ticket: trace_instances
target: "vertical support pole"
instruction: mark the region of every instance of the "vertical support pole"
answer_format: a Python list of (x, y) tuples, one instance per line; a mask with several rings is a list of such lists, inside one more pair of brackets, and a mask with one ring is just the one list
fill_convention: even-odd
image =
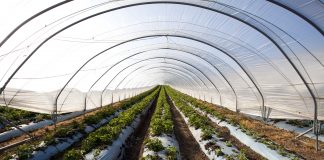
[(317, 152), (318, 150), (318, 126), (317, 111), (317, 102), (316, 105), (314, 107), (314, 114), (313, 127), (313, 131), (316, 137), (316, 144), (315, 147)]
[(266, 109), (267, 111), (265, 104), (264, 105), (264, 100), (262, 101), (261, 112), (261, 117), (263, 120), (264, 122), (266, 119)]
[(316, 139), (315, 146), (316, 151), (320, 151), (319, 144), (319, 138), (318, 140), (320, 128), (317, 118), (316, 120), (315, 118), (314, 123), (316, 125), (313, 125), (314, 128), (313, 129), (315, 132)]
[(113, 100), (113, 92), (112, 94), (111, 101), (111, 105), (112, 105), (114, 101)]
[[(54, 117), (54, 131), (56, 131), (57, 119), (58, 112), (57, 109), (57, 105), (55, 105), (55, 113), (53, 119)], [(62, 103), (62, 105), (63, 105), (63, 104)]]
[(265, 113), (264, 115), (265, 109), (264, 108), (266, 107), (262, 106), (261, 109), (261, 117), (264, 122), (265, 120)]
[(104, 107), (102, 106), (103, 104), (102, 95), (101, 93), (100, 100), (100, 108)]
[(54, 133), (56, 130), (57, 116), (58, 101), (58, 96), (57, 98), (54, 105), (54, 109), (51, 115), (53, 117), (51, 117), (54, 124)]
[(205, 97), (205, 93), (204, 96), (204, 101), (206, 101)]
[(222, 103), (221, 95), (219, 95), (219, 103), (220, 101), (219, 105), (222, 106), (223, 106)]
[(52, 116), (52, 120), (54, 124), (54, 133), (56, 131), (57, 117), (57, 111), (53, 111)]
[(235, 109), (237, 113), (239, 113), (238, 104), (238, 99), (236, 95), (235, 104)]
[[(86, 112), (87, 104), (87, 100), (86, 102), (87, 98), (85, 98), (85, 102), (84, 106), (85, 104), (83, 112), (83, 118), (86, 118), (85, 114)], [(86, 97), (87, 97), (87, 96), (86, 95)]]
[(317, 127), (316, 140), (316, 151), (317, 151), (321, 150), (319, 148), (319, 138), (318, 140), (319, 136), (319, 129)]
[(211, 95), (211, 105), (213, 100), (212, 96)]

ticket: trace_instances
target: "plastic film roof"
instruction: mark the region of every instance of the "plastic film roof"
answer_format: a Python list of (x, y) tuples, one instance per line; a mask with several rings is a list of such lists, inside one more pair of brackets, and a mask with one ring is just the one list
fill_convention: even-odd
[(74, 0), (60, 1), (50, 0), (34, 1), (13, 0), (0, 2), (0, 76), (1, 96), (0, 103), (16, 108), (45, 113), (62, 113), (96, 108), (134, 95), (147, 90), (159, 84), (167, 84), (183, 92), (196, 97), (228, 108), (232, 110), (258, 116), (274, 118), (319, 119), (324, 121), (324, 5), (322, 1), (307, 0), (303, 1), (259, 0), (188, 0), (184, 1), (178, 0), (161, 1), (135, 0), (110, 1), (100, 0)]

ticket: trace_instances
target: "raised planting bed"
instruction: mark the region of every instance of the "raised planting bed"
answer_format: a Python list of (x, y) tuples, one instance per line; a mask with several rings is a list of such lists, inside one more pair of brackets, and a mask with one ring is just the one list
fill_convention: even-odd
[[(255, 119), (251, 118), (239, 113), (237, 113), (225, 108), (199, 100), (174, 90), (170, 88), (174, 93), (181, 97), (181, 99), (189, 103), (203, 111), (211, 115), (220, 120), (239, 128), (243, 132), (253, 138), (254, 140), (264, 144), (269, 148), (276, 151), (283, 156), (290, 156), (294, 157), (292, 154), (299, 156), (295, 158), (314, 159), (323, 159), (324, 155), (324, 152), (316, 152), (314, 147), (315, 141), (312, 139), (304, 136), (300, 137), (297, 141), (295, 138), (298, 134), (293, 132), (284, 130)], [(324, 143), (322, 141), (320, 144), (322, 149), (324, 147)]]
[(113, 118), (119, 115), (123, 111), (132, 106), (131, 104), (137, 103), (138, 101), (142, 101), (149, 96), (146, 95), (152, 94), (153, 90), (149, 91), (122, 102), (118, 105), (106, 106), (95, 112), (95, 113), (82, 118), (77, 119), (80, 121), (72, 121), (69, 123), (64, 123), (63, 125), (59, 125), (57, 128), (45, 131), (43, 135), (38, 137), (34, 140), (28, 144), (24, 144), (16, 147), (8, 151), (3, 155), (1, 155), (1, 159), (49, 159), (53, 156), (63, 151), (75, 143), (79, 141), (88, 134), (92, 132), (108, 122)]
[(151, 121), (148, 135), (144, 142), (144, 149), (142, 157), (143, 160), (158, 159), (162, 159), (175, 160), (180, 159), (179, 145), (175, 136), (173, 128), (174, 128), (173, 122), (171, 117), (171, 113), (170, 106), (167, 101), (164, 86), (160, 92), (156, 108)]
[(64, 159), (72, 160), (77, 159), (116, 159), (120, 158), (124, 151), (123, 146), (127, 138), (134, 130), (138, 125), (140, 121), (140, 115), (146, 113), (156, 97), (160, 89), (156, 89), (153, 93), (146, 97), (138, 103), (135, 104), (121, 113), (106, 124), (95, 131), (91, 133), (84, 139), (80, 142), (80, 146), (76, 146), (64, 154)]
[(265, 159), (263, 157), (252, 150), (247, 146), (243, 145), (239, 140), (229, 134), (230, 133), (228, 129), (224, 127), (219, 126), (211, 121), (207, 116), (200, 113), (194, 109), (185, 102), (172, 90), (171, 91), (169, 87), (167, 91), (173, 101), (173, 103), (176, 107), (179, 112), (189, 126), (189, 128), (196, 140), (199, 144), (203, 152), (207, 155), (209, 159)]
[[(6, 107), (7, 106), (0, 106), (0, 115), (7, 120), (14, 124), (18, 126), (23, 126), (35, 123), (42, 121), (46, 119), (50, 120), (51, 119), (51, 115), (47, 114), (36, 113), (34, 112), (26, 111), (18, 109)], [(0, 122), (0, 133), (16, 129), (12, 126), (8, 125), (1, 121)], [(0, 140), (1, 142), (1, 138)]]
[[(37, 121), (31, 122), (28, 124), (23, 124), (18, 126), (23, 130), (27, 132), (29, 132), (42, 128), (46, 126), (53, 125), (54, 123), (52, 119), (46, 118), (48, 119)], [(3, 142), (9, 140), (13, 138), (21, 135), (25, 133), (13, 127), (11, 128), (13, 129), (3, 132), (4, 133), (0, 133), (0, 142)], [(68, 113), (68, 114), (61, 115), (57, 117), (57, 122), (59, 122), (64, 121), (81, 115), (85, 112), (81, 111), (77, 111), (79, 112)], [(86, 112), (91, 112), (90, 110)]]

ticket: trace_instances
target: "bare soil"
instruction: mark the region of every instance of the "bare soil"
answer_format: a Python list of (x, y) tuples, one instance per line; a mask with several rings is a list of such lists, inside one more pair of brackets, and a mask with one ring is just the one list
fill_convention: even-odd
[(208, 158), (201, 149), (198, 143), (194, 138), (187, 125), (181, 115), (176, 109), (172, 102), (171, 103), (169, 98), (168, 97), (168, 101), (171, 107), (172, 117), (172, 119), (174, 123), (174, 129), (175, 135), (179, 144), (181, 159), (186, 160), (208, 160)]

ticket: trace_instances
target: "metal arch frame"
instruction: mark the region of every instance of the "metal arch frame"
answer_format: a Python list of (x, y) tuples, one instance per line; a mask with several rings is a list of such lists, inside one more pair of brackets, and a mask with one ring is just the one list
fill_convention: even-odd
[[(209, 2), (213, 2), (228, 8), (230, 8), (234, 10), (237, 10), (244, 13), (249, 14), (246, 16), (250, 15), (254, 15), (243, 10), (241, 10), (235, 7), (221, 3), (212, 1)], [(271, 23), (267, 21), (261, 18), (263, 20), (269, 23)], [(281, 29), (276, 26), (275, 27), (281, 30), (282, 31)], [(288, 36), (290, 34), (288, 34), (285, 32)], [(261, 17), (255, 16), (259, 18)], [(289, 36), (292, 38), (294, 37)], [(303, 47), (307, 50), (304, 46)], [(317, 57), (312, 56), (315, 58)], [(88, 7), (91, 8), (93, 7)], [(298, 43), (301, 45), (299, 42)], [(310, 54), (312, 55), (311, 52)], [(1, 92), (1, 87), (0, 90)], [(22, 25), (24, 25), (23, 23)]]
[[(317, 102), (316, 97), (311, 88), (309, 87), (307, 82), (296, 66), (289, 57), (277, 43), (268, 35), (264, 32), (253, 25), (248, 23), (243, 20), (228, 13), (226, 13), (222, 11), (208, 7), (209, 6), (204, 6), (197, 4), (183, 2), (163, 1), (157, 1), (153, 2), (150, 2), (136, 3), (122, 6), (103, 11), (86, 17), (75, 22), (61, 29), (53, 34), (47, 38), (36, 47), (27, 57), (16, 69), (10, 76), (6, 82), (4, 84), (2, 88), (0, 88), (0, 93), (1, 95), (3, 91), (7, 85), (13, 77), (28, 60), (39, 48), (56, 35), (65, 30), (81, 22), (96, 16), (113, 11), (125, 8), (136, 6), (152, 4), (174, 4), (185, 5), (204, 9), (219, 13), (225, 15), (243, 23), (249, 26), (257, 31), (270, 40), (280, 51), (288, 61), (297, 73), (298, 75), (301, 79), (309, 92), (313, 100), (314, 104), (314, 124), (317, 123)], [(263, 102), (263, 109), (264, 107), (264, 100)]]
[[(138, 3), (127, 5), (122, 6), (107, 10), (88, 16), (77, 21), (61, 29), (50, 36), (46, 39), (33, 51), (31, 53), (21, 64), (14, 72), (5, 83), (3, 87), (2, 89), (1, 87), (0, 93), (2, 92), (11, 79), (24, 64), (39, 48), (56, 35), (65, 30), (81, 22), (96, 16), (113, 11), (125, 8), (136, 6), (151, 4), (174, 4), (185, 5), (204, 9), (222, 14), (237, 20), (253, 28), (259, 32), (266, 37), (273, 43), (278, 47), (280, 46), (266, 34), (262, 31), (254, 26), (234, 16), (219, 10), (200, 5), (196, 4), (189, 3), (183, 2), (162, 1), (157, 1), (155, 2), (150, 2)], [(259, 92), (262, 100), (262, 105), (264, 108), (264, 98), (260, 90), (257, 86), (258, 85), (254, 84)], [(249, 76), (250, 80), (254, 83), (253, 79)], [(282, 51), (280, 48), (279, 49)]]
[(324, 30), (323, 30), (316, 24), (305, 16), (293, 9), (281, 3), (274, 0), (266, 0), (266, 1), (282, 8), (289, 11), (290, 12), (294, 14), (299, 17), (305, 21), (309, 24), (320, 33), (321, 33), (322, 36), (324, 36)]
[[(202, 83), (206, 86), (204, 87), (208, 88), (205, 83), (199, 78), (201, 77), (198, 76), (194, 73), (189, 70), (187, 70), (187, 69), (183, 67), (179, 67), (180, 66), (170, 63), (164, 63), (164, 64), (177, 66), (177, 67), (184, 69), (190, 73), (194, 75), (199, 79), (201, 80), (199, 81), (202, 81)], [(185, 72), (181, 70), (174, 67), (166, 66), (159, 66), (162, 68), (167, 68), (174, 69), (180, 71), (184, 73)], [(130, 80), (126, 82), (123, 88), (125, 88), (128, 84), (130, 81)], [(125, 79), (129, 77), (127, 76), (130, 76), (131, 73), (129, 73), (126, 77), (125, 75)], [(155, 64), (157, 64), (156, 62)]]
[(260, 106), (264, 106), (264, 98), (262, 93), (261, 90), (253, 79), (253, 76), (249, 74), (247, 70), (243, 67), (243, 65), (238, 62), (235, 58), (228, 53), (222, 49), (208, 42), (195, 38), (187, 36), (181, 35), (177, 35), (159, 34), (152, 34), (154, 35), (149, 35), (138, 37), (125, 41), (122, 42), (106, 49), (100, 52), (92, 57), (81, 66), (73, 75), (62, 88), (58, 94), (56, 98), (56, 102), (55, 105), (57, 109), (57, 101), (59, 96), (63, 91), (68, 84), (76, 75), (80, 70), (92, 60), (98, 56), (104, 53), (109, 50), (119, 46), (126, 43), (142, 39), (153, 37), (158, 37), (165, 36), (182, 38), (191, 40), (204, 44), (213, 48), (221, 52), (225, 55), (232, 59), (243, 71), (248, 77), (258, 91), (260, 95), (262, 100), (262, 105)]
[[(187, 85), (194, 84), (189, 78), (187, 75), (187, 77), (176, 73), (176, 72), (169, 71), (169, 74), (173, 74), (177, 77), (183, 80)], [(103, 105), (103, 99), (101, 99), (100, 102), (101, 108)], [(138, 83), (136, 87), (134, 88), (140, 88), (138, 85), (140, 84)]]
[[(105, 87), (106, 88), (102, 90), (102, 95), (106, 89), (109, 85), (109, 84)], [(165, 59), (167, 57), (155, 57), (155, 60), (157, 58), (161, 58)], [(115, 79), (113, 79), (108, 83), (110, 83)], [(113, 78), (115, 78), (119, 75), (117, 75)], [(121, 72), (122, 72), (121, 70), (118, 74)], [(127, 69), (129, 67), (128, 65)], [(152, 59), (151, 57), (150, 59)], [(170, 59), (170, 58), (169, 57), (169, 59)], [(124, 69), (125, 69), (125, 68), (124, 67)], [(199, 70), (198, 69), (198, 71), (199, 71)]]
[[(222, 63), (228, 67), (232, 70), (233, 70), (233, 72), (237, 74), (248, 87), (249, 88), (250, 88), (252, 92), (255, 96), (257, 99), (258, 97), (255, 93), (253, 89), (247, 81), (243, 78), (241, 74), (240, 74), (230, 65), (224, 61), (216, 55), (210, 52), (204, 51), (200, 49), (192, 47), (193, 49), (198, 50), (200, 50), (197, 52), (205, 52), (210, 54), (214, 56), (210, 56), (213, 58), (218, 59), (216, 60)], [(190, 48), (191, 46), (184, 45), (182, 44), (181, 46), (189, 47)], [(235, 43), (235, 42), (229, 40), (230, 42)], [(179, 44), (175, 43), (173, 44), (175, 44), (179, 46)], [(255, 51), (251, 51), (252, 53)], [(265, 60), (267, 62), (270, 64), (269, 62)], [(226, 77), (225, 74), (224, 77)], [(257, 53), (256, 55), (258, 56)], [(218, 69), (217, 66), (216, 68)]]
[[(132, 88), (141, 88), (142, 86), (140, 86), (141, 82), (138, 82), (135, 87)], [(159, 80), (154, 80), (148, 83), (145, 83), (147, 84), (143, 86), (148, 86), (150, 85), (150, 83), (157, 81)]]
[[(187, 76), (190, 75), (185, 72), (181, 70), (175, 68), (162, 66), (157, 66), (155, 67), (150, 67), (147, 69), (145, 69), (145, 70), (157, 68), (168, 68), (181, 73), (178, 74), (182, 73), (180, 74), (182, 75), (186, 75), (186, 77), (187, 77), (191, 80), (192, 80), (194, 81), (190, 83), (194, 86), (195, 86), (193, 82), (195, 82), (195, 84), (196, 84), (201, 88), (202, 88), (200, 83), (198, 83), (194, 78), (193, 80), (192, 76)], [(148, 66), (149, 65), (141, 65), (141, 66), (133, 70), (126, 75), (118, 84), (115, 88), (116, 90), (120, 85), (127, 77), (133, 73), (135, 73), (135, 72)]]
[[(156, 73), (161, 73), (159, 72), (163, 73), (167, 73), (177, 75), (178, 78), (183, 78), (181, 79), (186, 80), (184, 82), (190, 85), (190, 84), (194, 84), (189, 80), (191, 79), (187, 79), (189, 78), (176, 72), (164, 70), (164, 71), (161, 70), (157, 72), (153, 72)], [(148, 71), (150, 71), (150, 69), (147, 69), (142, 72), (141, 73)]]
[[(138, 75), (140, 75), (145, 72), (150, 71), (154, 69), (160, 69), (162, 72), (162, 70), (167, 72), (169, 68), (170, 69), (175, 69), (176, 71), (183, 72), (183, 71), (170, 67), (164, 66), (158, 66), (154, 67), (150, 67), (146, 69), (143, 71), (142, 71), (138, 74), (133, 77), (136, 77), (136, 79)], [(119, 85), (123, 83), (124, 80), (134, 73), (136, 72), (134, 71), (131, 72), (125, 76), (122, 80), (123, 81), (120, 81), (118, 85), (117, 85), (115, 89), (119, 87)], [(130, 81), (130, 80), (124, 85), (125, 87)], [(182, 86), (180, 85), (179, 85), (177, 86)]]
[[(163, 68), (164, 70), (168, 69), (172, 70), (176, 72), (181, 75), (186, 75), (184, 76), (188, 77), (187, 73), (183, 71), (172, 67), (160, 66), (156, 66), (154, 67), (150, 67), (145, 69), (144, 71), (155, 69), (159, 68), (160, 69), (162, 70)], [(147, 66), (141, 66), (127, 74), (118, 84), (115, 88), (116, 90), (124, 81), (124, 80), (137, 71), (141, 71), (139, 70), (142, 69)], [(200, 88), (202, 88), (200, 84), (195, 81), (193, 81), (197, 83)], [(192, 79), (191, 75), (190, 77), (189, 75), (190, 79)], [(195, 83), (190, 83), (194, 86), (193, 84)]]
[[(155, 34), (157, 35), (151, 35), (147, 36), (139, 37), (129, 40), (123, 42), (107, 49), (96, 55), (90, 59), (87, 63), (100, 54), (101, 54), (106, 51), (113, 48), (119, 46), (117, 45), (125, 44), (125, 43), (141, 39), (142, 38), (154, 37), (163, 36), (177, 37), (181, 38), (188, 39), (195, 41), (200, 42), (207, 45), (220, 51), (229, 57), (233, 60), (234, 60), (236, 64), (238, 64), (240, 68), (244, 71), (252, 83), (254, 84), (260, 95), (262, 100), (262, 106), (264, 106), (264, 100), (263, 95), (260, 89), (256, 83), (253, 79), (252, 77), (238, 61), (228, 53), (222, 49), (219, 48), (207, 42), (197, 39), (190, 37), (179, 35)], [(82, 66), (82, 67), (86, 65), (86, 63)], [(77, 70), (76, 74), (78, 72)], [(72, 79), (71, 77), (70, 81)], [(81, 71), (81, 68), (80, 69)]]
[[(265, 36), (279, 47), (280, 46), (276, 44), (274, 40), (273, 40), (267, 35), (265, 33), (254, 26), (234, 16), (219, 10), (196, 4), (181, 2), (162, 1), (159, 1), (155, 2), (150, 2), (138, 3), (127, 5), (122, 6), (107, 10), (88, 16), (73, 23), (61, 29), (53, 34), (47, 38), (37, 47), (31, 53), (19, 66), (13, 73), (5, 83), (4, 86), (0, 89), (0, 93), (2, 93), (2, 92), (11, 79), (18, 71), (27, 61), (39, 48), (56, 35), (65, 30), (81, 22), (96, 16), (113, 11), (117, 10), (134, 6), (137, 6), (151, 4), (173, 4), (186, 5), (204, 9), (219, 13), (227, 16), (237, 20), (253, 28), (258, 31)], [(262, 106), (264, 109), (264, 98), (262, 94), (259, 95), (261, 95), (262, 101)], [(252, 82), (256, 87), (260, 94), (261, 92), (260, 89), (256, 86), (255, 82), (251, 79)], [(57, 103), (55, 104), (56, 108), (55, 110), (57, 111)], [(61, 94), (62, 90), (58, 93)], [(65, 87), (66, 86), (62, 87), (65, 88)], [(280, 48), (279, 49), (282, 51)]]
[[(131, 81), (132, 80), (128, 80), (125, 84), (123, 88), (125, 88), (125, 86), (127, 86)], [(140, 83), (139, 81), (135, 86), (136, 89), (138, 87), (138, 83)], [(129, 75), (130, 77), (130, 75), (132, 72), (128, 74), (125, 78), (126, 79)], [(163, 66), (160, 68), (167, 68), (167, 66)], [(173, 65), (175, 64), (168, 63), (168, 65)], [(133, 78), (137, 77), (139, 75), (135, 75)], [(177, 66), (176, 64), (175, 66)], [(185, 68), (184, 67), (184, 69), (185, 69)], [(189, 70), (189, 72), (190, 72), (190, 71)], [(193, 72), (193, 74), (194, 74), (194, 73)]]
[(163, 49), (169, 50), (182, 52), (199, 58), (200, 59), (206, 62), (216, 70), (227, 83), (230, 87), (235, 96), (235, 103), (236, 111), (238, 111), (238, 97), (236, 92), (233, 86), (232, 85), (223, 73), (214, 65), (207, 59), (202, 57), (202, 56), (196, 54), (192, 52), (186, 51), (188, 50), (174, 48), (170, 47), (161, 47), (159, 48), (155, 48), (151, 50), (147, 50), (144, 52), (148, 51), (163, 50), (165, 50)]
[[(164, 49), (162, 47), (161, 48), (157, 48), (148, 50), (144, 50), (144, 51), (137, 52), (129, 56), (128, 56), (117, 62), (104, 72), (91, 86), (88, 90), (88, 92), (92, 89), (95, 84), (113, 68), (117, 65), (130, 58), (134, 56), (139, 55), (143, 53), (145, 53), (151, 51), (155, 51), (160, 49)], [(204, 84), (206, 86), (205, 82), (203, 81), (199, 78)], [(187, 53), (196, 56), (192, 53), (189, 53), (189, 52)], [(174, 50), (176, 50), (175, 48)], [(197, 77), (199, 77), (198, 75)]]
[(91, 86), (88, 90), (88, 92), (93, 88), (98, 81), (103, 77), (113, 68), (120, 63), (127, 59), (140, 54), (152, 51), (160, 50), (167, 49), (165, 50), (170, 50), (182, 52), (190, 55), (193, 56), (197, 57), (202, 60), (206, 62), (216, 70), (227, 83), (230, 87), (235, 96), (235, 107), (237, 112), (238, 110), (238, 97), (236, 92), (233, 86), (232, 85), (222, 72), (207, 59), (192, 52), (187, 51), (183, 49), (180, 49), (168, 47), (158, 47), (153, 49), (141, 51), (131, 55), (125, 58), (120, 61), (119, 61), (112, 66), (101, 75)]
[(170, 47), (166, 47), (164, 48), (159, 48), (162, 49), (175, 50), (177, 51), (184, 52), (188, 54), (193, 55), (205, 61), (206, 62), (216, 70), (227, 83), (230, 87), (235, 96), (235, 102), (236, 112), (238, 112), (238, 97), (236, 92), (233, 86), (232, 85), (223, 73), (214, 65), (207, 59), (199, 55), (195, 54), (191, 52), (185, 51), (181, 49), (175, 49)]
[[(128, 59), (129, 58), (134, 57), (132, 56), (138, 55), (149, 51), (142, 51), (127, 57), (116, 63), (107, 70), (104, 72), (105, 73), (101, 75), (100, 78), (97, 79), (88, 90), (88, 92), (86, 94), (85, 98), (86, 99), (88, 94), (94, 85), (107, 73), (113, 68), (122, 62)], [(200, 77), (195, 74), (198, 79), (208, 88), (206, 84)], [(211, 81), (212, 80), (207, 79), (213, 84), (214, 85)], [(64, 103), (66, 99), (66, 97), (63, 102)], [(185, 69), (189, 71), (190, 72), (188, 69), (184, 68)], [(155, 49), (153, 50), (157, 50), (159, 49)], [(85, 104), (86, 104), (86, 100), (85, 100)], [(190, 54), (189, 51), (188, 54)], [(210, 64), (210, 65), (214, 66), (211, 64)], [(203, 72), (201, 71), (200, 71), (201, 73)], [(216, 90), (218, 90), (217, 87)], [(194, 55), (193, 53), (192, 55)]]
[[(258, 31), (269, 39), (283, 55), (284, 56), (295, 71), (304, 84), (304, 85), (310, 94), (312, 98), (314, 104), (314, 126), (317, 121), (317, 110), (318, 110), (316, 97), (315, 92), (318, 95), (317, 90), (313, 83), (312, 79), (308, 73), (302, 62), (301, 62), (299, 57), (295, 54), (286, 42), (276, 33), (268, 27), (256, 19), (250, 16), (251, 15), (260, 19), (280, 30), (295, 41), (303, 48), (314, 58), (323, 66), (323, 64), (319, 61), (317, 57), (311, 53), (308, 49), (297, 40), (290, 35), (288, 33), (272, 23), (258, 16), (248, 12), (244, 10), (239, 9), (233, 6), (230, 6), (223, 3), (215, 2), (217, 1), (211, 1), (213, 2), (232, 9), (238, 12), (243, 13), (249, 18), (253, 19), (254, 20), (263, 26), (271, 32), (283, 43), (284, 43), (296, 58), (306, 74), (306, 77), (308, 77), (311, 83), (307, 83), (306, 78), (302, 75), (300, 71), (292, 61), (289, 57), (287, 53), (281, 47), (280, 42), (277, 42), (272, 38), (264, 31), (255, 27)], [(307, 17), (303, 18), (304, 17), (299, 17), (301, 18), (307, 22), (313, 27), (314, 27), (316, 31), (316, 25), (312, 24), (312, 20), (311, 22), (307, 21)], [(283, 6), (280, 7), (288, 7), (288, 11), (292, 12), (296, 10), (289, 10), (290, 8), (289, 7), (284, 5), (280, 3), (277, 3), (278, 6), (283, 5)], [(315, 94), (309, 85), (309, 84), (313, 84)], [(297, 13), (294, 13), (298, 16), (304, 16)], [(267, 0), (268, 2), (272, 1), (273, 3), (273, 0)], [(299, 94), (298, 90), (296, 89), (295, 89), (298, 94)], [(315, 129), (315, 125), (314, 127), (313, 125), (314, 131)], [(305, 102), (303, 103), (307, 106)]]
[[(146, 85), (139, 86), (143, 83), (139, 82), (137, 82), (135, 86), (137, 86), (134, 88), (139, 88), (144, 86)], [(156, 81), (158, 80), (154, 80), (148, 83), (145, 84), (147, 85), (151, 85), (151, 83)], [(158, 73), (164, 73), (162, 72), (155, 72)], [(172, 74), (174, 73), (170, 73), (168, 74)], [(178, 84), (176, 82), (173, 83)], [(190, 86), (189, 84), (188, 86)], [(181, 78), (181, 77), (180, 76), (180, 78)]]
[[(170, 69), (175, 70), (184, 74), (191, 75), (191, 74), (194, 76), (190, 76), (192, 80), (193, 79), (198, 85), (199, 83), (199, 87), (202, 88), (200, 83), (197, 82), (199, 81), (195, 81), (197, 80), (192, 77), (197, 77), (202, 83), (205, 87), (206, 88), (208, 88), (204, 81), (203, 82), (199, 76), (198, 76), (193, 72), (187, 69), (188, 68), (181, 67), (177, 65), (172, 63), (161, 62), (157, 63), (153, 63), (156, 64), (160, 64), (173, 65), (178, 67), (182, 69), (175, 68), (177, 67), (165, 66), (158, 66), (161, 68), (166, 68)], [(134, 71), (131, 72), (131, 73), (127, 74), (123, 80), (122, 81), (127, 78), (131, 75), (132, 72), (136, 72)], [(129, 81), (127, 81), (127, 84), (126, 82), (123, 88), (127, 88), (126, 87)], [(115, 88), (118, 88), (119, 84), (118, 86)], [(183, 69), (185, 70), (180, 70)], [(157, 68), (156, 66), (155, 68)], [(188, 72), (185, 72), (186, 71)]]
[(193, 65), (192, 65), (189, 63), (182, 60), (176, 59), (178, 58), (163, 57), (155, 56), (157, 57), (152, 57), (141, 60), (134, 63), (124, 68), (115, 75), (109, 82), (102, 91), (101, 95), (101, 99), (102, 99), (102, 95), (103, 93), (115, 78), (122, 72), (126, 69), (133, 65), (137, 64), (138, 63), (153, 59), (167, 59), (171, 60), (169, 59), (176, 61), (186, 64), (189, 66), (190, 66), (196, 70), (206, 78), (213, 86), (218, 92), (220, 96), (220, 104), (222, 104), (220, 91), (218, 89), (214, 83), (209, 79), (210, 78), (203, 73), (205, 72), (203, 72), (198, 68)]
[[(166, 70), (156, 70), (158, 71), (150, 70), (145, 70), (147, 71), (143, 71), (142, 73), (150, 71), (153, 71), (149, 73), (156, 73), (154, 74), (160, 73), (165, 74), (165, 73), (177, 75), (178, 79), (179, 78), (183, 77), (175, 72), (170, 71)], [(174, 84), (179, 85), (180, 82), (175, 82), (174, 80)], [(188, 82), (186, 82), (187, 81), (189, 80), (187, 80), (183, 78), (183, 80), (186, 80), (186, 81), (183, 82), (186, 83), (187, 83), (188, 86)]]
[[(158, 80), (152, 80), (154, 81), (150, 81), (149, 83), (146, 83), (146, 85), (142, 85), (142, 83), (141, 82), (137, 82), (135, 86), (134, 88), (133, 86), (133, 90), (135, 88), (142, 88), (142, 86), (147, 86), (152, 85), (150, 84), (154, 82)], [(185, 82), (187, 85), (189, 84), (185, 81)], [(173, 73), (168, 73), (171, 74)], [(178, 77), (181, 78), (183, 77)], [(141, 86), (140, 87), (140, 85), (141, 85)], [(133, 94), (133, 93), (132, 92), (132, 94)]]
[[(103, 95), (104, 93), (107, 88), (114, 79), (122, 72), (128, 68), (134, 65), (142, 62), (146, 62), (148, 60), (160, 58), (163, 59), (169, 59), (171, 58), (163, 57), (158, 57), (152, 58), (153, 57), (146, 59), (138, 61), (124, 68), (117, 73), (109, 82), (102, 91), (101, 94), (101, 105), (102, 107)], [(179, 67), (181, 66), (178, 67), (182, 68), (193, 74), (197, 76), (199, 80), (200, 79), (203, 83), (207, 88), (207, 86), (204, 81), (202, 81), (203, 80), (198, 77), (200, 76), (198, 76), (194, 73), (187, 69), (183, 67)], [(196, 68), (190, 65), (188, 66), (190, 66), (197, 70), (202, 74), (202, 72)], [(177, 66), (179, 66), (175, 64), (171, 63), (167, 63), (167, 64), (171, 64)], [(85, 103), (86, 105), (86, 100), (87, 96), (85, 98)], [(144, 67), (145, 66), (142, 66), (137, 69)], [(136, 68), (134, 71), (131, 72), (133, 72), (137, 70)], [(198, 84), (200, 83), (195, 82)], [(186, 64), (188, 65), (189, 64), (185, 63)], [(211, 84), (213, 83), (211, 82), (210, 82)]]

